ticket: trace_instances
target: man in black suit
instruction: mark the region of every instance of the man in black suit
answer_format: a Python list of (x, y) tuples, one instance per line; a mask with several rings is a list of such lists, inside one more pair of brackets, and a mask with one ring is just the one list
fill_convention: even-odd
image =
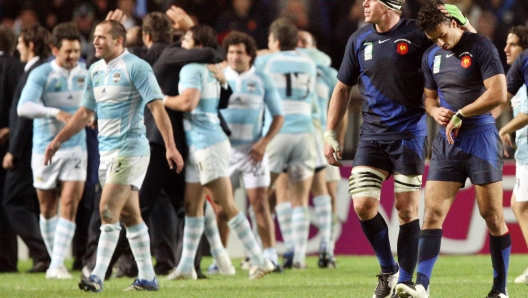
[[(19, 60), (12, 56), (16, 42), (16, 36), (12, 29), (4, 25), (0, 25), (0, 156), (3, 156), (7, 151), (7, 147), (9, 136), (9, 111), (18, 78), (22, 73), (23, 67)], [(7, 220), (4, 209), (0, 205), (0, 272), (17, 272), (17, 243), (16, 234)], [(0, 202), (3, 201), (3, 192), (6, 170), (0, 167)]]
[(22, 76), (16, 76), (18, 83), (12, 86), (16, 86), (9, 112), (9, 118), (2, 117), (2, 119), (9, 119), (9, 145), (2, 164), (3, 168), (7, 170), (5, 180), (4, 196), (2, 204), (6, 217), (16, 233), (20, 236), (28, 247), (33, 261), (33, 266), (28, 273), (46, 272), (50, 262), (50, 257), (45, 246), (39, 227), (39, 208), (37, 195), (33, 185), (31, 165), (32, 135), (32, 120), (17, 116), (17, 106), (23, 88), (31, 71), (38, 66), (46, 62), (51, 53), (49, 45), (50, 33), (43, 27), (36, 25), (22, 31), (18, 39), (17, 49), (20, 54), (20, 61), (26, 63)]

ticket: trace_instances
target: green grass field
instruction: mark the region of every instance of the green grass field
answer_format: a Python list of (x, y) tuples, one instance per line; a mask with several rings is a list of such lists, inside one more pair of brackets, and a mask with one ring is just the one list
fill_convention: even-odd
[[(375, 257), (349, 257), (339, 256), (338, 261), (338, 268), (334, 270), (316, 268), (316, 257), (308, 257), (308, 268), (304, 270), (289, 270), (285, 273), (269, 275), (260, 280), (253, 281), (247, 280), (247, 271), (237, 270), (237, 275), (232, 277), (211, 275), (206, 280), (190, 281), (166, 281), (163, 276), (159, 277), (161, 288), (159, 292), (126, 293), (121, 291), (134, 280), (125, 278), (108, 280), (104, 285), (104, 292), (99, 294), (82, 292), (77, 287), (79, 272), (73, 272), (74, 280), (46, 280), (44, 274), (0, 274), (0, 297), (87, 297), (94, 294), (100, 297), (371, 297), (377, 281), (375, 276), (378, 269)], [(432, 276), (431, 297), (435, 298), (448, 297), (485, 297), (491, 288), (492, 280), (491, 262), (489, 256), (440, 256)], [(513, 279), (528, 266), (528, 255), (513, 255), (510, 260), (510, 273), (508, 281), (508, 290), (511, 297), (528, 297), (528, 285), (513, 283)], [(31, 267), (29, 261), (19, 263), (19, 270), (23, 272)], [(211, 258), (205, 258), (202, 262), (204, 269), (211, 263)], [(239, 261), (233, 260), (237, 266)]]

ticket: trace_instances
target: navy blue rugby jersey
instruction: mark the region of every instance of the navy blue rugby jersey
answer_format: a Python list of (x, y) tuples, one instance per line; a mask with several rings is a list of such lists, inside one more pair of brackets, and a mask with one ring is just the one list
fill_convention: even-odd
[[(456, 111), (476, 101), (486, 90), (483, 81), (498, 74), (505, 74), (499, 56), (498, 51), (491, 41), (479, 34), (472, 33), (465, 31), (460, 40), (456, 46), (451, 50), (444, 50), (436, 45), (431, 46), (424, 54), (422, 60), (425, 79), (425, 88), (432, 90), (437, 90), (440, 100), (440, 105), (453, 111)], [(490, 111), (484, 114), (468, 118), (464, 121), (462, 129), (469, 129), (476, 126), (480, 126), (495, 122)], [(445, 126), (441, 128), (445, 131)]]
[(366, 140), (396, 140), (423, 136), (427, 135), (424, 106), (422, 97), (424, 80), (421, 68), (421, 56), (432, 43), (418, 27), (415, 20), (401, 19), (390, 31), (382, 33), (377, 32), (374, 25), (367, 25), (359, 29), (349, 38), (346, 48), (345, 55), (338, 74), (338, 79), (343, 83), (349, 86), (358, 85), (363, 100), (362, 111), (361, 139)]
[(507, 89), (510, 94), (515, 95), (524, 83), (528, 85), (528, 49), (526, 49), (517, 57), (512, 66), (509, 70), (507, 76)]

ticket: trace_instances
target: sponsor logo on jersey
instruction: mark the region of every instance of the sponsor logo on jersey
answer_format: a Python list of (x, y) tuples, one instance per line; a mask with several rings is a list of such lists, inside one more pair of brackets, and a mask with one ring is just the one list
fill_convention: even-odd
[(466, 55), (461, 58), (461, 66), (465, 68), (467, 68), (471, 66), (472, 62), (472, 60), (470, 56), (468, 55)]
[(433, 73), (439, 73), (441, 61), (441, 55), (437, 55), (434, 57), (433, 68)]
[(372, 53), (373, 49), (372, 42), (366, 42), (364, 45), (364, 53), (365, 61), (371, 60), (372, 58)]
[(400, 55), (404, 55), (408, 53), (409, 47), (408, 43), (402, 41), (402, 42), (397, 43), (396, 49), (397, 47), (397, 51)]

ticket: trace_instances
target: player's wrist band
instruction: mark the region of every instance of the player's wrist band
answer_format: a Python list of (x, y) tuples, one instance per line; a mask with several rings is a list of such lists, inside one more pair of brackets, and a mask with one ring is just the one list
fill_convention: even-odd
[(461, 110), (458, 110), (455, 115), (455, 116), (461, 120), (466, 120), (466, 117), (462, 114)]

